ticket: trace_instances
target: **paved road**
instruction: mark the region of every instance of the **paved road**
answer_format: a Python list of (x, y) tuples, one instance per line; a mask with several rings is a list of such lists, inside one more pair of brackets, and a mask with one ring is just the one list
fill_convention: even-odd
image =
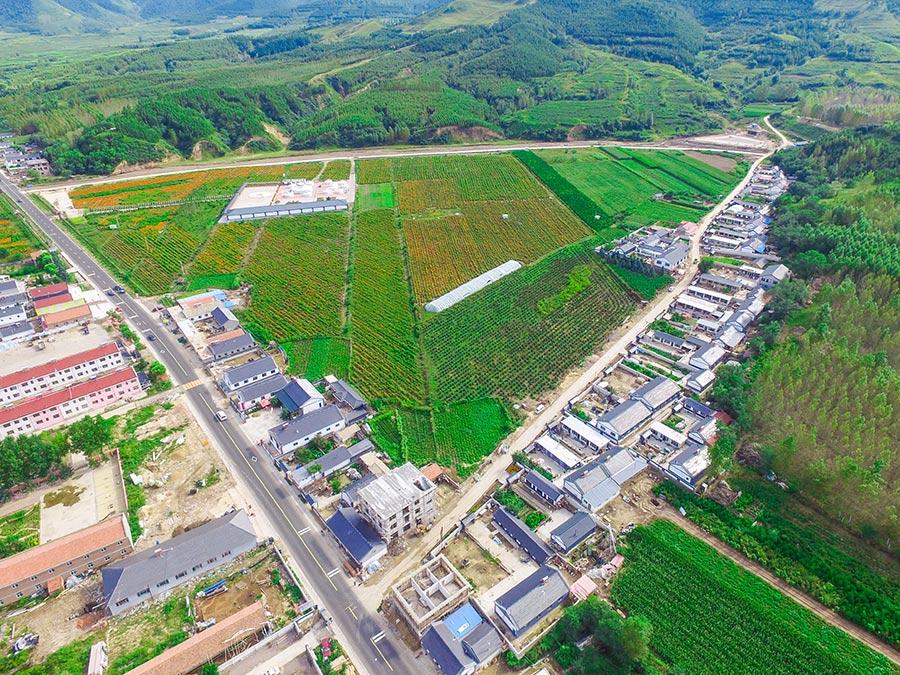
[(618, 141), (591, 141), (532, 142), (518, 143), (506, 141), (489, 143), (449, 146), (378, 147), (359, 149), (344, 149), (321, 152), (291, 153), (274, 157), (240, 159), (159, 166), (151, 168), (137, 169), (120, 174), (90, 178), (78, 178), (28, 187), (25, 192), (39, 192), (50, 189), (67, 188), (204, 170), (258, 166), (275, 166), (291, 163), (343, 159), (353, 160), (411, 156), (500, 153), (517, 150), (566, 149), (611, 146), (640, 149), (686, 150), (717, 150), (757, 157), (768, 152), (767, 148), (739, 147), (719, 143), (682, 138), (659, 142), (646, 142), (630, 143)]
[[(300, 570), (307, 594), (331, 613), (338, 638), (362, 673), (389, 675), (409, 675), (433, 672), (430, 661), (424, 658), (416, 659), (408, 649), (387, 631), (388, 625), (379, 614), (366, 610), (359, 600), (354, 582), (341, 570), (343, 557), (332, 540), (322, 534), (319, 526), (300, 504), (296, 494), (268, 461), (251, 461), (260, 454), (252, 449), (237, 420), (231, 417), (223, 423), (213, 421), (214, 411), (220, 407), (215, 390), (202, 375), (203, 367), (196, 355), (182, 346), (156, 315), (127, 293), (115, 295), (114, 301), (133, 328), (145, 336), (152, 333), (156, 338), (151, 344), (176, 385), (185, 385), (185, 394), (198, 420), (212, 438), (227, 464), (266, 520)], [(104, 290), (114, 287), (117, 282), (53, 221), (37, 207), (13, 184), (0, 173), (0, 188), (50, 239), (53, 243), (97, 288)]]

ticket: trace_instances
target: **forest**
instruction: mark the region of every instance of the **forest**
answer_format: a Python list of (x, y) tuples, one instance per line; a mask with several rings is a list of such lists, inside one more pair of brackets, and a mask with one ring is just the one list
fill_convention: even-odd
[(900, 429), (896, 412), (900, 407), (898, 368), (900, 356), (900, 287), (898, 280), (897, 177), (900, 173), (897, 125), (840, 132), (779, 154), (776, 159), (796, 181), (777, 203), (772, 234), (796, 278), (776, 286), (768, 309), (751, 344), (753, 356), (740, 364), (721, 367), (711, 399), (734, 417), (740, 437), (715, 458), (725, 468), (730, 461), (730, 450), (742, 446), (738, 459), (763, 471), (772, 470), (843, 526), (893, 551), (900, 534), (900, 502), (897, 489), (900, 470), (895, 451)]
[[(99, 31), (89, 39), (101, 47), (88, 50), (75, 38), (71, 57), (42, 58), (44, 52), (35, 48), (0, 58), (0, 123), (46, 146), (55, 169), (62, 174), (103, 174), (121, 165), (295, 149), (411, 143), (442, 143), (503, 138), (617, 138), (639, 140), (709, 131), (740, 117), (743, 104), (754, 100), (798, 105), (827, 86), (847, 95), (848, 122), (867, 118), (867, 106), (883, 119), (897, 113), (893, 95), (898, 79), (871, 21), (851, 13), (825, 12), (812, 2), (664, 0), (510, 3), (506, 13), (488, 23), (430, 0), (409, 4), (380, 0), (360, 4), (326, 0), (265, 4), (250, 0), (219, 9), (226, 18), (241, 11), (258, 19), (203, 31), (146, 23), (161, 15), (180, 21), (203, 20), (211, 10), (211, 4), (80, 3), (85, 21), (113, 20), (117, 10), (139, 19), (135, 30), (154, 37), (123, 43)], [(13, 26), (33, 21), (41, 32), (50, 30), (29, 4), (10, 8), (0, 2), (0, 14)], [(805, 107), (824, 115), (832, 104)]]

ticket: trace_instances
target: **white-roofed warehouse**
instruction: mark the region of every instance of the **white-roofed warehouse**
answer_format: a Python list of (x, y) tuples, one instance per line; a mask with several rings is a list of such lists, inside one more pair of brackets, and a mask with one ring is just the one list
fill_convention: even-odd
[(466, 282), (452, 290), (427, 303), (425, 307), (426, 311), (436, 313), (445, 310), (482, 289), (521, 268), (523, 264), (514, 260), (510, 260)]

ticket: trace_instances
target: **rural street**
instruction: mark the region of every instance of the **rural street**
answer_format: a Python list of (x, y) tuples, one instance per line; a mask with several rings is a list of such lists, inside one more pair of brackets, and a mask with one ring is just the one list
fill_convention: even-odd
[(260, 166), (275, 166), (293, 163), (346, 159), (351, 160), (373, 159), (410, 156), (465, 155), (506, 152), (517, 150), (574, 149), (608, 146), (650, 150), (717, 150), (752, 156), (760, 156), (768, 151), (761, 148), (755, 149), (748, 147), (730, 147), (683, 138), (663, 143), (628, 143), (609, 141), (526, 142), (517, 144), (506, 142), (451, 146), (419, 146), (408, 148), (383, 147), (289, 154), (273, 157), (241, 160), (231, 158), (225, 161), (212, 161), (138, 169), (120, 174), (93, 178), (77, 178), (34, 186), (24, 189), (27, 193), (49, 190), (99, 184), (212, 169), (221, 169)]
[[(602, 376), (604, 370), (615, 363), (630, 343), (652, 323), (676, 297), (690, 285), (700, 256), (700, 239), (710, 223), (746, 186), (756, 168), (773, 153), (769, 152), (754, 161), (746, 175), (731, 192), (700, 220), (698, 229), (692, 239), (686, 273), (664, 293), (656, 298), (626, 324), (626, 329), (610, 344), (605, 344), (598, 358), (535, 417), (524, 427), (507, 439), (508, 454), (525, 451), (563, 411), (569, 402), (578, 396)], [(410, 548), (406, 559), (397, 563), (379, 581), (372, 597), (377, 596), (386, 591), (401, 576), (417, 563), (420, 557), (439, 543), (442, 533), (452, 530), (491, 486), (505, 476), (509, 460), (508, 456), (495, 452), (489, 461), (480, 469), (474, 485), (463, 485), (464, 492), (449, 511), (440, 518), (425, 535)], [(781, 148), (788, 141), (781, 135)]]
[[(378, 613), (368, 611), (360, 604), (358, 587), (342, 570), (343, 556), (331, 539), (321, 534), (321, 527), (301, 506), (296, 494), (269, 461), (252, 462), (249, 457), (257, 455), (233, 415), (222, 423), (214, 421), (214, 413), (220, 407), (213, 387), (203, 374), (203, 367), (198, 358), (181, 345), (156, 316), (130, 295), (123, 293), (112, 299), (135, 330), (143, 336), (153, 333), (157, 340), (150, 344), (176, 385), (181, 385), (192, 411), (209, 435), (245, 494), (251, 496), (256, 519), (263, 515), (270, 531), (259, 534), (275, 535), (300, 571), (304, 594), (331, 614), (336, 635), (362, 674), (409, 675), (434, 672), (429, 659), (417, 659), (388, 629), (388, 624)], [(0, 173), (0, 188), (96, 288), (105, 291), (118, 283), (71, 238)]]

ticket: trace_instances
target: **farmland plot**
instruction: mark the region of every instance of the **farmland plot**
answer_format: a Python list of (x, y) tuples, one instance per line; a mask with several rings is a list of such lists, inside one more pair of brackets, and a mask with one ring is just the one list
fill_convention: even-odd
[(21, 260), (39, 247), (40, 243), (21, 217), (17, 214), (11, 204), (4, 196), (0, 194), (0, 263)]
[(329, 374), (341, 378), (348, 378), (350, 358), (350, 345), (349, 340), (343, 338), (323, 337), (317, 337), (285, 343), (283, 346), (287, 355), (288, 363), (288, 373), (316, 381)]
[(119, 279), (139, 294), (154, 295), (169, 291), (175, 278), (183, 275), (220, 214), (225, 202), (203, 202), (184, 205), (179, 208), (144, 209), (119, 213), (92, 214), (79, 221), (69, 223), (76, 236), (104, 262)]
[[(514, 399), (538, 395), (555, 386), (564, 374), (596, 349), (610, 331), (621, 323), (634, 306), (623, 284), (608, 267), (594, 256), (586, 243), (566, 248), (496, 283), (469, 299), (429, 319), (423, 327), (423, 341), (431, 370), (432, 397), (443, 402), (456, 402), (495, 396)], [(548, 298), (558, 298), (569, 285), (570, 273), (579, 265), (590, 269), (590, 283), (546, 313), (540, 311)]]
[[(538, 151), (538, 155), (551, 164), (561, 175), (593, 201), (607, 214), (635, 226), (650, 224), (661, 220), (663, 224), (676, 224), (682, 220), (697, 220), (707, 209), (705, 205), (725, 194), (739, 181), (744, 167), (739, 166), (732, 172), (726, 172), (679, 152), (634, 150), (622, 148), (605, 147), (591, 149)], [(656, 196), (663, 193), (677, 196), (678, 203), (657, 200)]]
[(343, 324), (343, 307), (349, 236), (347, 213), (327, 213), (308, 216), (284, 217), (263, 221), (263, 232), (244, 272), (243, 279), (252, 285), (251, 303), (244, 316), (248, 326), (262, 339), (270, 338), (279, 341), (289, 341), (302, 338), (340, 334)]
[(400, 233), (393, 210), (379, 210), (359, 213), (355, 219), (351, 326), (353, 341), (351, 377), (365, 395), (377, 400), (409, 402), (419, 402), (425, 399), (424, 382), (404, 261)]
[(527, 264), (563, 246), (587, 236), (591, 231), (555, 199), (552, 195), (520, 162), (510, 155), (469, 157), (401, 158), (393, 160), (393, 174), (397, 183), (397, 198), (408, 250), (410, 270), (416, 302), (421, 304), (510, 259), (514, 259)]
[(277, 181), (284, 177), (313, 179), (323, 168), (322, 162), (306, 162), (274, 166), (238, 167), (189, 172), (155, 177), (80, 187), (69, 193), (74, 205), (83, 209), (98, 209), (155, 204), (216, 196), (228, 199), (243, 182)]
[(612, 588), (612, 601), (627, 612), (646, 616), (653, 625), (651, 648), (663, 658), (685, 672), (719, 674), (794, 673), (894, 673), (889, 661), (842, 631), (827, 624), (810, 612), (699, 540), (666, 521), (658, 521), (649, 526), (638, 528), (627, 537), (626, 568), (617, 577)]
[(199, 253), (190, 271), (191, 276), (210, 275), (235, 274), (239, 272), (242, 266), (243, 259), (247, 252), (257, 230), (253, 222), (249, 221), (238, 221), (218, 224)]

